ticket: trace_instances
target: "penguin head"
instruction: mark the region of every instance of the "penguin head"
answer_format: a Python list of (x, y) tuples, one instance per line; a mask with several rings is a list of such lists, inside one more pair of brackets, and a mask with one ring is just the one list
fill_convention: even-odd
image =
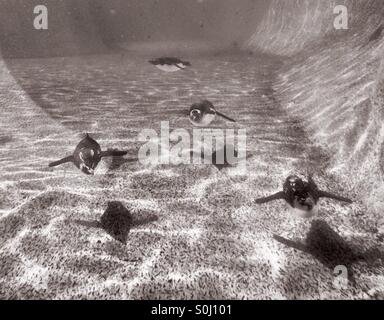
[(202, 101), (204, 102), (193, 104), (190, 108), (189, 115), (189, 119), (192, 124), (196, 126), (203, 127), (207, 126), (214, 120), (216, 113), (214, 108), (212, 104), (208, 101)]
[(82, 172), (89, 175), (93, 175), (96, 167), (99, 161), (99, 160), (96, 153), (93, 149), (85, 148), (79, 152), (79, 154), (80, 162), (79, 167)]
[(291, 195), (299, 193), (297, 194), (299, 194), (303, 192), (305, 188), (304, 183), (302, 179), (295, 175), (291, 175), (287, 177), (284, 183), (283, 188), (284, 192)]
[(197, 123), (201, 121), (203, 117), (203, 112), (200, 108), (192, 106), (189, 116), (190, 116), (190, 120), (193, 122), (197, 122)]
[(300, 191), (304, 190), (305, 185), (302, 179), (296, 175), (289, 175), (286, 180), (285, 185), (290, 188), (294, 191)]

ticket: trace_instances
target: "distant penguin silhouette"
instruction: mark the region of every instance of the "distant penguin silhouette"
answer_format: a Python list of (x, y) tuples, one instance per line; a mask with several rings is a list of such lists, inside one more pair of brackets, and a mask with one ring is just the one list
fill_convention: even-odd
[[(232, 145), (223, 145), (225, 146), (209, 154), (209, 160), (212, 161), (212, 165), (216, 167), (220, 171), (225, 168), (230, 167), (237, 165), (240, 161), (245, 159), (240, 159), (237, 149)], [(191, 158), (197, 156), (204, 160), (206, 159), (206, 155), (205, 155), (204, 151), (198, 152), (194, 151), (190, 151)]]
[(186, 69), (187, 67), (191, 66), (191, 63), (187, 61), (183, 61), (178, 58), (172, 57), (163, 57), (155, 59), (149, 61), (149, 63), (153, 64), (155, 66), (159, 69), (163, 71), (169, 72), (173, 72)]
[(203, 127), (207, 126), (214, 120), (216, 115), (217, 115), (227, 120), (232, 122), (236, 122), (236, 121), (221, 113), (216, 110), (214, 106), (211, 102), (207, 100), (206, 100), (201, 101), (201, 102), (193, 104), (190, 108), (189, 112), (189, 116), (190, 122), (194, 125), (199, 127)]
[(380, 25), (369, 37), (368, 40), (361, 45), (361, 48), (363, 48), (371, 43), (376, 41), (380, 39), (382, 36), (384, 28), (384, 25)]
[(261, 198), (256, 200), (256, 203), (261, 204), (271, 201), (280, 199), (284, 199), (292, 208), (298, 209), (305, 212), (307, 217), (312, 215), (316, 212), (314, 210), (320, 198), (329, 198), (349, 203), (353, 203), (350, 199), (343, 197), (324, 191), (319, 190), (317, 186), (313, 180), (311, 176), (309, 176), (308, 181), (304, 181), (296, 175), (290, 175), (286, 180), (283, 186), (283, 190), (277, 193), (267, 197)]
[(384, 27), (383, 25), (380, 25), (372, 34), (369, 38), (369, 42), (371, 42), (377, 40), (381, 37)]
[(115, 156), (123, 156), (128, 153), (125, 151), (119, 151), (115, 150), (101, 151), (100, 145), (93, 139), (87, 133), (85, 138), (78, 144), (73, 154), (60, 160), (50, 163), (49, 167), (57, 166), (68, 162), (72, 162), (84, 173), (89, 175), (94, 173), (94, 171), (100, 161), (102, 157)]
[(218, 150), (215, 150), (212, 154), (212, 160), (213, 164), (219, 171), (223, 169), (223, 168), (235, 166), (234, 165), (239, 161), (238, 156), (238, 152), (234, 146), (232, 145), (225, 145), (222, 149)]

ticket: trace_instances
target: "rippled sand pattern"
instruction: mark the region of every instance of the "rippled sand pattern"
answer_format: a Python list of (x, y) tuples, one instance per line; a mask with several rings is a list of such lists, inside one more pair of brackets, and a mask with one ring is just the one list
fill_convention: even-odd
[[(337, 177), (326, 175), (328, 154), (310, 143), (298, 120), (286, 114), (275, 99), (271, 86), (280, 63), (278, 58), (261, 56), (226, 56), (192, 59), (193, 70), (169, 74), (163, 73), (149, 65), (144, 58), (133, 58), (121, 55), (36, 60), (16, 60), (0, 65), (0, 164), (0, 298), (69, 298), (166, 299), (170, 298), (195, 299), (340, 298), (368, 298), (382, 293), (382, 268), (374, 232), (360, 222), (368, 220), (358, 198), (353, 206), (323, 200), (318, 218), (324, 222), (297, 219), (282, 201), (259, 206), (253, 203), (254, 198), (279, 190), (287, 174), (314, 172), (319, 185), (343, 193), (348, 193), (348, 187), (337, 184)], [(217, 120), (213, 128), (247, 128), (247, 175), (236, 175), (236, 167), (220, 171), (211, 165), (145, 166), (136, 161), (139, 146), (138, 134), (142, 128), (153, 128), (160, 132), (160, 121), (170, 120), (172, 128), (193, 129), (181, 112), (202, 98), (211, 100), (222, 112), (237, 119), (237, 125)], [(84, 176), (71, 164), (49, 169), (47, 163), (72, 152), (83, 132), (89, 132), (100, 144), (103, 149), (110, 147), (129, 150), (125, 160), (102, 159), (95, 176)], [(107, 207), (108, 201), (120, 201), (132, 214), (134, 220), (141, 221), (131, 228), (125, 245), (115, 240), (97, 224)], [(335, 263), (348, 265), (353, 271), (353, 282), (342, 291), (335, 289), (333, 271)], [(274, 234), (294, 240), (308, 238), (310, 247), (305, 253), (273, 239)], [(335, 259), (321, 244), (327, 241), (341, 250)], [(361, 259), (352, 259), (351, 247)]]

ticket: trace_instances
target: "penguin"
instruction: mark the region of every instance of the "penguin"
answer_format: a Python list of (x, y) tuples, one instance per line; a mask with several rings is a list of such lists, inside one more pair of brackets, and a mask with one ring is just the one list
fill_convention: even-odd
[(49, 167), (53, 167), (69, 162), (73, 162), (77, 168), (78, 168), (84, 173), (88, 175), (93, 175), (95, 169), (100, 161), (102, 157), (115, 156), (123, 156), (128, 153), (125, 151), (121, 151), (113, 150), (101, 151), (100, 145), (93, 139), (87, 133), (84, 139), (80, 141), (72, 155), (51, 163), (50, 162)]
[(365, 43), (361, 45), (360, 49), (361, 49), (369, 45), (369, 44), (378, 40), (382, 37), (382, 34), (384, 29), (384, 25), (381, 25), (373, 32)]
[(199, 127), (205, 127), (209, 125), (215, 118), (216, 114), (217, 115), (231, 122), (236, 122), (236, 121), (229, 117), (217, 111), (216, 110), (214, 106), (211, 102), (207, 100), (203, 100), (203, 101), (194, 104), (190, 107), (189, 114), (189, 119), (192, 124)]
[(376, 32), (373, 32), (369, 38), (368, 42), (369, 41), (370, 42), (378, 40), (382, 35), (383, 29), (384, 29), (384, 25), (380, 25), (375, 31)]
[(321, 198), (329, 198), (348, 203), (353, 203), (350, 199), (333, 194), (326, 191), (319, 190), (319, 189), (310, 175), (308, 178), (308, 181), (304, 181), (296, 175), (290, 175), (285, 181), (283, 185), (283, 190), (277, 193), (267, 197), (257, 199), (256, 202), (258, 204), (262, 204), (271, 201), (280, 199), (284, 199), (292, 208), (297, 209), (305, 213), (304, 216), (307, 217), (313, 216), (316, 212), (318, 200)]
[(152, 59), (154, 60), (149, 60), (149, 63), (153, 64), (155, 66), (159, 69), (166, 72), (173, 72), (186, 69), (186, 68), (191, 66), (191, 63), (187, 61), (183, 61), (178, 58), (172, 57), (160, 57), (162, 58)]

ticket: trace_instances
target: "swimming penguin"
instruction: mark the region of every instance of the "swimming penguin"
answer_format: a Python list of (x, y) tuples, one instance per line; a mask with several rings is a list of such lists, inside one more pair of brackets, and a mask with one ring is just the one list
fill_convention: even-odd
[(365, 47), (370, 44), (370, 43), (375, 42), (381, 38), (383, 33), (384, 27), (384, 25), (381, 25), (369, 36), (368, 40), (363, 43), (360, 48), (361, 49)]
[(85, 138), (80, 141), (72, 155), (57, 161), (50, 163), (48, 167), (53, 167), (69, 162), (73, 162), (83, 173), (88, 174), (93, 174), (96, 167), (101, 160), (102, 157), (115, 156), (123, 156), (128, 153), (125, 151), (119, 151), (115, 150), (101, 151), (100, 145), (93, 139), (87, 133)]
[(292, 208), (298, 209), (305, 212), (305, 217), (313, 216), (316, 212), (316, 206), (319, 198), (330, 198), (349, 203), (353, 203), (350, 199), (343, 197), (324, 191), (319, 190), (317, 186), (310, 175), (308, 178), (308, 181), (304, 181), (296, 175), (290, 175), (285, 181), (283, 186), (283, 190), (273, 195), (266, 197), (257, 199), (255, 203), (262, 204), (271, 201), (280, 199), (284, 199)]
[(186, 69), (187, 67), (191, 66), (191, 63), (187, 61), (183, 61), (178, 58), (172, 57), (163, 57), (148, 61), (155, 66), (159, 69), (163, 71), (169, 72), (173, 72)]
[(207, 126), (214, 120), (216, 115), (220, 116), (227, 120), (232, 122), (236, 122), (236, 121), (221, 113), (217, 111), (211, 102), (207, 100), (205, 100), (198, 103), (193, 104), (190, 108), (189, 113), (189, 118), (191, 123), (196, 126), (203, 127)]
[(376, 32), (373, 32), (369, 38), (368, 42), (369, 41), (370, 42), (378, 40), (382, 35), (383, 29), (384, 29), (384, 25), (380, 25), (375, 31)]

